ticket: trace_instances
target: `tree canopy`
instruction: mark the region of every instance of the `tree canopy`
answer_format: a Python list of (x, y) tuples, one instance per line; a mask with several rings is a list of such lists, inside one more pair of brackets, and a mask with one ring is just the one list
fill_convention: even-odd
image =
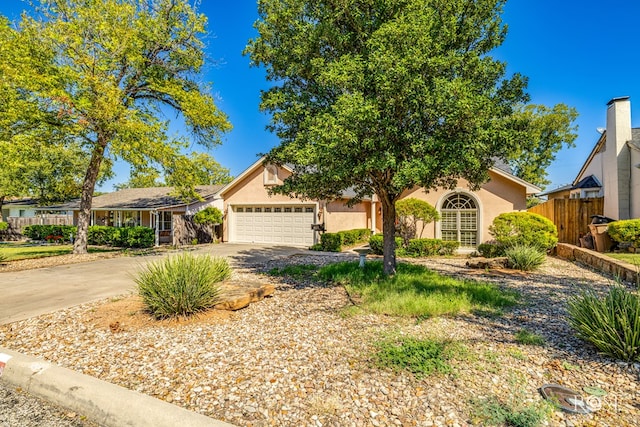
[[(89, 222), (92, 196), (102, 167), (109, 167), (109, 160), (124, 160), (136, 168), (152, 163), (166, 169), (186, 164), (191, 157), (182, 153), (194, 142), (208, 148), (220, 143), (220, 135), (231, 128), (227, 118), (216, 106), (208, 86), (201, 82), (200, 73), (205, 60), (203, 37), (206, 31), (206, 17), (196, 12), (186, 0), (41, 0), (34, 16), (24, 15), (16, 31), (1, 31), (0, 45), (4, 46), (5, 39), (15, 39), (5, 56), (15, 72), (2, 76), (0, 94), (8, 93), (26, 106), (12, 111), (10, 117), (0, 118), (13, 124), (13, 135), (21, 133), (20, 124), (39, 122), (78, 141), (89, 160), (83, 176), (77, 239), (74, 244), (74, 253), (86, 252), (86, 234)], [(169, 110), (177, 113), (184, 121), (189, 137), (169, 137), (166, 115)], [(191, 182), (175, 181), (187, 190)]]
[(507, 159), (517, 149), (526, 145), (522, 139), (522, 116), (515, 113), (530, 100), (525, 91), (528, 80), (519, 74), (506, 76), (506, 64), (491, 57), (491, 51), (503, 43), (507, 31), (500, 18), (505, 0), (279, 0), (259, 0), (259, 19), (255, 25), (259, 35), (250, 41), (246, 49), (254, 66), (264, 66), (273, 86), (262, 94), (261, 108), (272, 115), (270, 128), (282, 141), (266, 157), (267, 162), (294, 165), (293, 174), (272, 191), (315, 199), (337, 199), (348, 188), (357, 194), (353, 202), (372, 194), (377, 195), (383, 211), (384, 269), (387, 274), (395, 273), (395, 203), (405, 190), (418, 186), (428, 189), (439, 187), (453, 188), (460, 179), (465, 179), (475, 188), (484, 182), (496, 158)]

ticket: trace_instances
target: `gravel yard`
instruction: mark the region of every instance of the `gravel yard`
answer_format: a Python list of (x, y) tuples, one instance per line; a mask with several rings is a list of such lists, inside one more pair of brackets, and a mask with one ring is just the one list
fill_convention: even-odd
[[(207, 316), (191, 322), (127, 322), (118, 317), (118, 325), (104, 320), (113, 301), (88, 304), (0, 327), (0, 344), (14, 350), (42, 357), (57, 364), (159, 398), (218, 419), (242, 426), (460, 426), (473, 425), (474, 398), (496, 396), (504, 401), (535, 402), (540, 400), (537, 388), (546, 383), (558, 383), (580, 392), (584, 386), (598, 386), (609, 393), (599, 401), (600, 410), (587, 416), (555, 412), (548, 421), (553, 426), (635, 426), (640, 418), (639, 366), (628, 366), (598, 356), (594, 349), (575, 338), (566, 321), (565, 298), (588, 285), (604, 290), (612, 280), (589, 270), (551, 257), (539, 271), (529, 274), (475, 271), (464, 268), (465, 258), (432, 258), (419, 262), (442, 273), (493, 282), (521, 293), (523, 304), (496, 318), (473, 315), (418, 320), (376, 315), (348, 315), (343, 308), (351, 304), (343, 288), (285, 280), (260, 274), (274, 267), (294, 263), (324, 264), (344, 257), (306, 255), (274, 260), (264, 265), (235, 271), (236, 279), (272, 283), (277, 287), (275, 296), (227, 316)], [(407, 373), (396, 373), (375, 367), (372, 362), (373, 341), (391, 333), (450, 339), (460, 343), (466, 352), (452, 361), (454, 373), (434, 375), (419, 379)], [(544, 346), (518, 345), (514, 334), (523, 328), (545, 337)], [(128, 313), (134, 319), (138, 314), (132, 308)]]

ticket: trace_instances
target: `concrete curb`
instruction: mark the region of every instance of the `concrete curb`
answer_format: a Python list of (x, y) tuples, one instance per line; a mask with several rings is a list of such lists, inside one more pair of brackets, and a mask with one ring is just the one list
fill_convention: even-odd
[(233, 425), (216, 420), (157, 399), (65, 368), (59, 367), (43, 360), (22, 354), (0, 347), (0, 352), (11, 356), (0, 379), (16, 388), (20, 388), (35, 396), (75, 412), (100, 425), (110, 427), (130, 426), (143, 427), (179, 426), (202, 427), (233, 427)]

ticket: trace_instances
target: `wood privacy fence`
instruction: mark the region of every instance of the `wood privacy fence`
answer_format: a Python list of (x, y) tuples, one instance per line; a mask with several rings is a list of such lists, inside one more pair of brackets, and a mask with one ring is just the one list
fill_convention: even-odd
[(604, 198), (589, 198), (587, 199), (553, 199), (541, 204), (528, 209), (529, 212), (539, 214), (551, 220), (557, 226), (559, 242), (579, 245), (579, 238), (589, 232), (588, 225), (592, 222), (591, 215), (603, 215), (604, 202)]
[(25, 227), (31, 225), (73, 225), (73, 215), (44, 215), (46, 216), (22, 217), (9, 217), (5, 219), (13, 229), (20, 231)]

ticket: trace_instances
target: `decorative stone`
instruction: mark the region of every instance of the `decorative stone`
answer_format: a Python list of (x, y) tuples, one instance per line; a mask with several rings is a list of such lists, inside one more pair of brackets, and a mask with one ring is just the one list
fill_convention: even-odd
[(474, 258), (466, 262), (466, 266), (470, 268), (477, 269), (486, 269), (507, 268), (508, 262), (506, 257), (488, 258), (480, 257), (478, 258)]

